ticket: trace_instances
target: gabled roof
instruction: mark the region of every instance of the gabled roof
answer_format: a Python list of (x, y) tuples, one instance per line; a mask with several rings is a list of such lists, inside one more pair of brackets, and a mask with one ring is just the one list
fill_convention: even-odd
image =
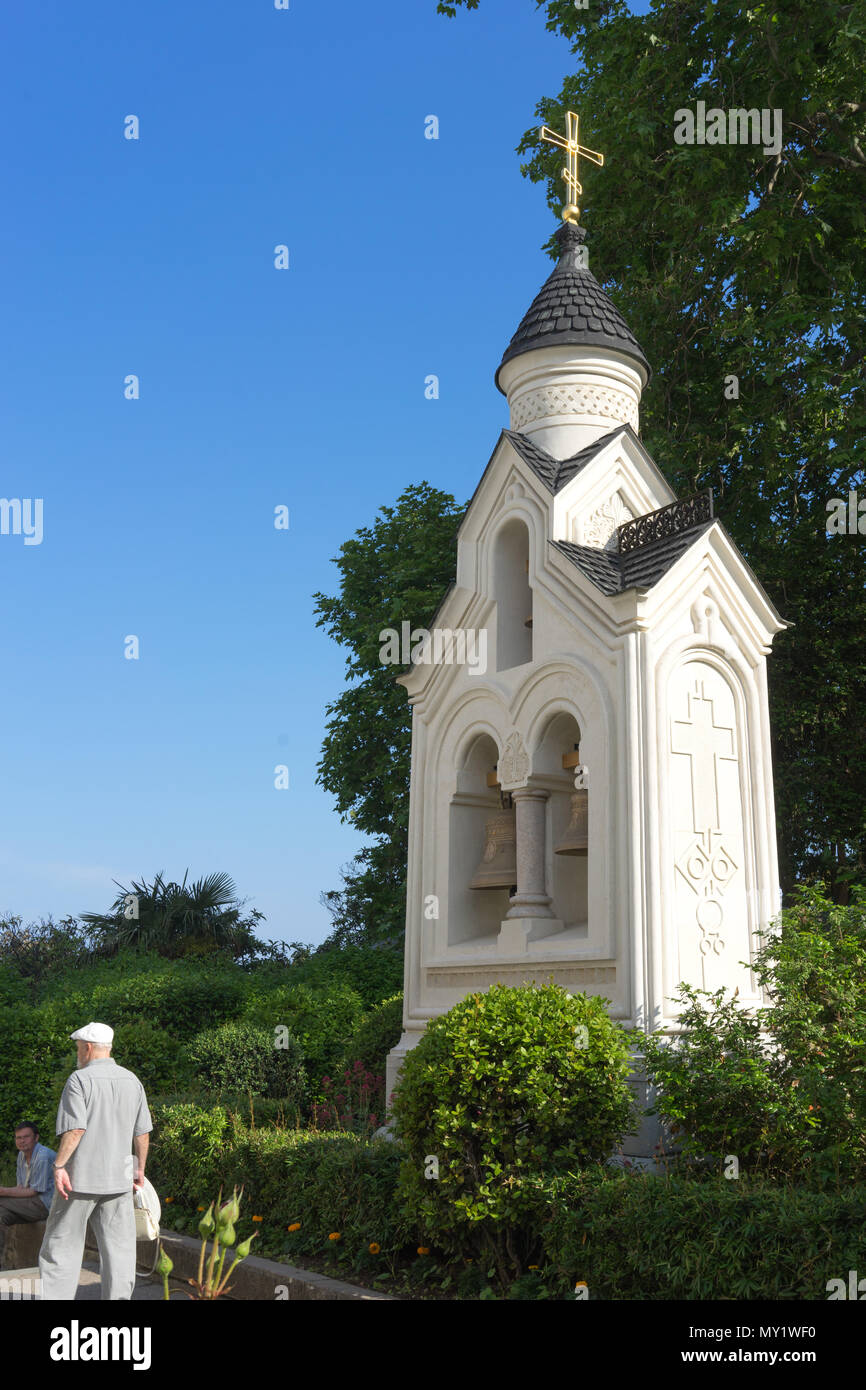
[(634, 430), (628, 424), (621, 424), (566, 460), (556, 460), (527, 436), (508, 429), (502, 431), (524, 461), (548, 488), (555, 495), (605, 447), (619, 434), (627, 432), (636, 442), (640, 442)]
[(682, 532), (664, 538), (624, 554), (581, 545), (566, 541), (550, 542), (576, 565), (587, 578), (602, 592), (610, 596), (632, 589), (648, 589), (654, 586), (701, 535), (716, 523), (713, 518)]
[(496, 375), (496, 385), (502, 390), (499, 378), (503, 366), (515, 357), (539, 348), (563, 345), (583, 346), (613, 350), (638, 363), (649, 379), (651, 370), (643, 352), (619, 311), (583, 262), (582, 244), (586, 236), (584, 228), (566, 223), (555, 233), (561, 254), (556, 266), (528, 309), (504, 354)]

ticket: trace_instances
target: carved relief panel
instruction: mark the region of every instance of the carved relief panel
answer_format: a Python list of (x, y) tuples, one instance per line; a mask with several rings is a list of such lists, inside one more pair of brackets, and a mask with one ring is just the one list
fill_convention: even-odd
[(679, 668), (670, 679), (668, 714), (669, 815), (673, 842), (668, 872), (674, 883), (675, 953), (675, 979), (706, 990), (740, 987), (741, 993), (750, 993), (750, 973), (738, 962), (751, 960), (751, 946), (740, 766), (745, 751), (733, 689), (714, 666), (696, 659)]
[(616, 492), (588, 516), (573, 518), (571, 539), (577, 543), (601, 549), (617, 549), (617, 528), (623, 523), (633, 519), (633, 514), (623, 499), (620, 493)]

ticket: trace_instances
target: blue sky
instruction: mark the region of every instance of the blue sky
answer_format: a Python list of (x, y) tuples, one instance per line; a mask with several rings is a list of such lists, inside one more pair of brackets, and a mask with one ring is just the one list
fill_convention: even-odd
[[(315, 780), (327, 704), (342, 688), (344, 655), (314, 624), (312, 593), (336, 591), (333, 557), (341, 544), (407, 485), (424, 479), (467, 500), (507, 417), (492, 375), (515, 326), (550, 268), (540, 249), (553, 228), (542, 187), (522, 179), (514, 149), (541, 95), (555, 95), (571, 61), (566, 41), (547, 32), (532, 0), (484, 0), (476, 13), (437, 17), (434, 0), (293, 0), (287, 13), (268, 0), (154, 0), (136, 7), (96, 0), (83, 7), (52, 1), (16, 7), (2, 19), (5, 213), (0, 234), (4, 308), (0, 358), (0, 497), (43, 499), (43, 543), (0, 534), (0, 910), (34, 918), (103, 909), (130, 877), (226, 871), (267, 920), (264, 935), (320, 942), (330, 923), (318, 900), (362, 843)], [(124, 117), (139, 116), (140, 140), (124, 140)], [(427, 374), (440, 376), (440, 400), (424, 399)], [(290, 508), (290, 530), (274, 530), (275, 506)], [(127, 375), (140, 377), (140, 400), (123, 398)], [(274, 269), (276, 245), (289, 246), (290, 270)], [(423, 138), (428, 114), (440, 118), (439, 141)], [(289, 766), (289, 790), (274, 789), (276, 765)], [(126, 636), (139, 637), (139, 660), (124, 659)]]

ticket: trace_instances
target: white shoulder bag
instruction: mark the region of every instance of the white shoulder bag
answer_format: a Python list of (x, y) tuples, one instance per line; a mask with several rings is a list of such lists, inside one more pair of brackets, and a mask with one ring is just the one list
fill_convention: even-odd
[(151, 1242), (156, 1242), (156, 1249), (152, 1265), (148, 1273), (152, 1274), (159, 1259), (159, 1248), (161, 1205), (153, 1186), (145, 1176), (142, 1188), (133, 1192), (136, 1239), (137, 1244)]

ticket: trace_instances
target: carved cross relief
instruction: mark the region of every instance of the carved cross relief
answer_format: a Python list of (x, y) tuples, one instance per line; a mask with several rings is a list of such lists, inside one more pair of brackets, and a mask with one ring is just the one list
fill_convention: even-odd
[(713, 700), (704, 694), (704, 681), (696, 678), (694, 692), (688, 694), (688, 719), (672, 721), (671, 751), (676, 754), (689, 756), (691, 761), (693, 828), (699, 832), (709, 829), (719, 830), (718, 760), (736, 761), (733, 729), (715, 724)]
[(738, 868), (724, 841), (720, 803), (719, 762), (737, 762), (735, 728), (716, 723), (713, 699), (706, 694), (703, 680), (696, 677), (693, 691), (687, 694), (688, 718), (671, 721), (671, 753), (689, 757), (691, 780), (691, 822), (695, 835), (677, 860), (676, 868), (697, 896), (696, 920), (702, 934), (700, 949), (704, 957), (711, 950), (718, 956), (725, 945), (720, 933), (723, 916), (721, 898)]

